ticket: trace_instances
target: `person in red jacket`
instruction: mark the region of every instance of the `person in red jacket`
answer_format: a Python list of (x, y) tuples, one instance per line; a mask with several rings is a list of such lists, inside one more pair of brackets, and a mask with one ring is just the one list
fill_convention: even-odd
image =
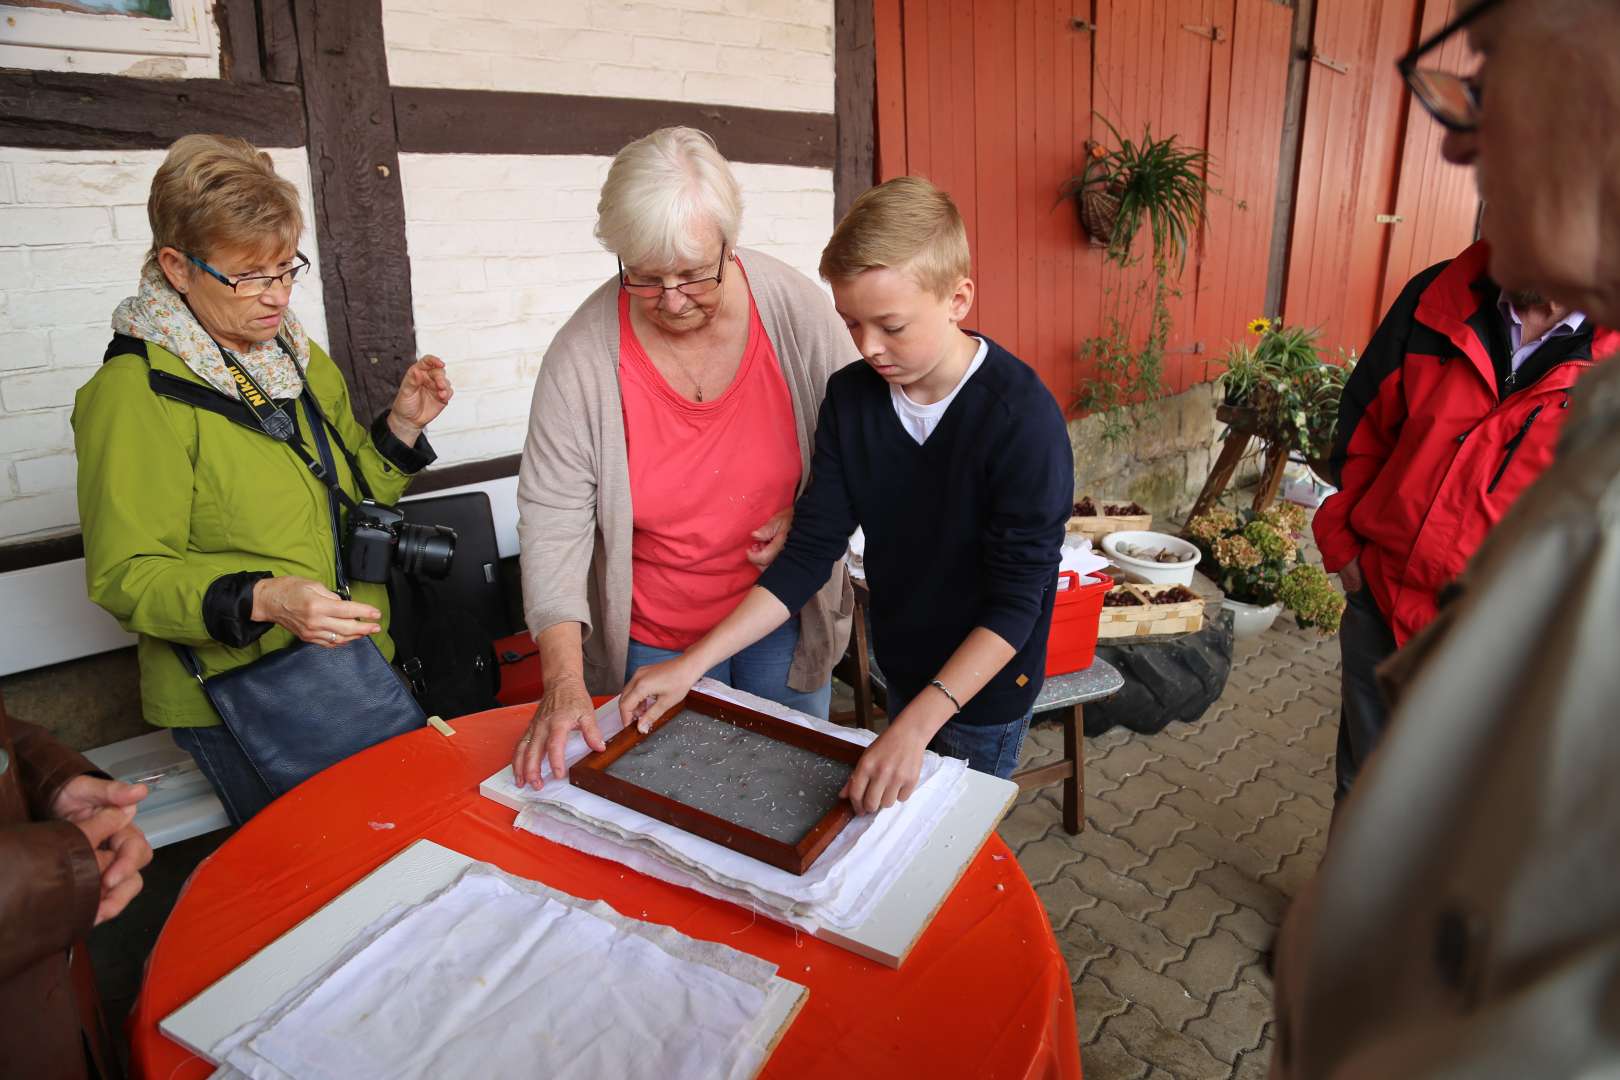
[(1594, 326), (1579, 313), (1532, 294), (1506, 294), (1488, 275), (1489, 247), (1477, 242), (1454, 259), (1431, 268), (1410, 281), (1377, 330), (1344, 389), (1330, 466), (1340, 490), (1320, 507), (1312, 527), (1327, 570), (1339, 573), (1348, 601), (1340, 633), (1342, 660), (1341, 718), (1336, 759), (1337, 798), (1343, 798), (1383, 732), (1388, 716), (1373, 670), (1436, 616), (1440, 596), (1525, 487), (1551, 463), (1576, 380), (1620, 346), (1620, 332)]

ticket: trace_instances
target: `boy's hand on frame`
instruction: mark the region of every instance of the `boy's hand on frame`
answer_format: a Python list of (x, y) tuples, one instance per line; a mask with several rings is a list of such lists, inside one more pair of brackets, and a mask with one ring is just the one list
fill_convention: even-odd
[(620, 695), (619, 708), (626, 727), (635, 724), (644, 735), (660, 717), (689, 693), (693, 685), (703, 673), (689, 671), (690, 662), (685, 655), (647, 666), (636, 671)]
[(897, 718), (863, 753), (840, 795), (850, 800), (856, 812), (862, 814), (874, 813), (907, 799), (917, 786), (925, 751), (930, 737), (921, 725), (905, 723), (903, 718)]

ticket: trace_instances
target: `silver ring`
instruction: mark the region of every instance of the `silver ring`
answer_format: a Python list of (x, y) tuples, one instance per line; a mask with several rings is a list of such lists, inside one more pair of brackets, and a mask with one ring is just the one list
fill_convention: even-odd
[(532, 741), (531, 736), (527, 735), (522, 736), (518, 742), (519, 745), (526, 745)]
[(333, 632), (328, 631), (327, 635), (328, 641), (334, 643), (337, 639), (337, 635)]

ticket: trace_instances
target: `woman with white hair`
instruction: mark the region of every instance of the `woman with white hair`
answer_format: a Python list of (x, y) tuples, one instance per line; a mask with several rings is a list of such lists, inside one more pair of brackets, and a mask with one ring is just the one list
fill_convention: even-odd
[[(609, 170), (598, 204), (597, 237), (619, 259), (619, 271), (592, 294), (556, 334), (537, 379), (519, 478), (521, 560), (526, 622), (538, 645), (545, 692), (513, 755), (515, 780), (539, 787), (542, 755), (550, 756), (554, 776), (564, 776), (563, 747), (576, 728), (594, 750), (602, 747), (590, 696), (617, 693), (634, 669), (678, 655), (727, 615), (782, 548), (796, 496), (807, 482), (816, 420), (829, 375), (855, 356), (848, 333), (828, 298), (810, 279), (770, 256), (736, 248), (743, 200), (730, 167), (704, 132), (679, 127), (660, 129), (622, 148)], [(841, 567), (797, 619), (708, 674), (730, 685), (824, 718), (829, 707), (831, 670), (847, 641), (851, 600), (847, 576)]]

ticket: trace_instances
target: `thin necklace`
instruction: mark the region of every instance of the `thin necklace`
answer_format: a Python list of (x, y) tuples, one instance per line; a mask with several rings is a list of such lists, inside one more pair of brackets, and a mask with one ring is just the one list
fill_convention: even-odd
[[(677, 358), (675, 350), (671, 348), (668, 353), (670, 359), (689, 380), (696, 389), (696, 403), (703, 403), (705, 399), (702, 384), (689, 368)], [(718, 316), (722, 306), (717, 304), (715, 311), (711, 318)]]

